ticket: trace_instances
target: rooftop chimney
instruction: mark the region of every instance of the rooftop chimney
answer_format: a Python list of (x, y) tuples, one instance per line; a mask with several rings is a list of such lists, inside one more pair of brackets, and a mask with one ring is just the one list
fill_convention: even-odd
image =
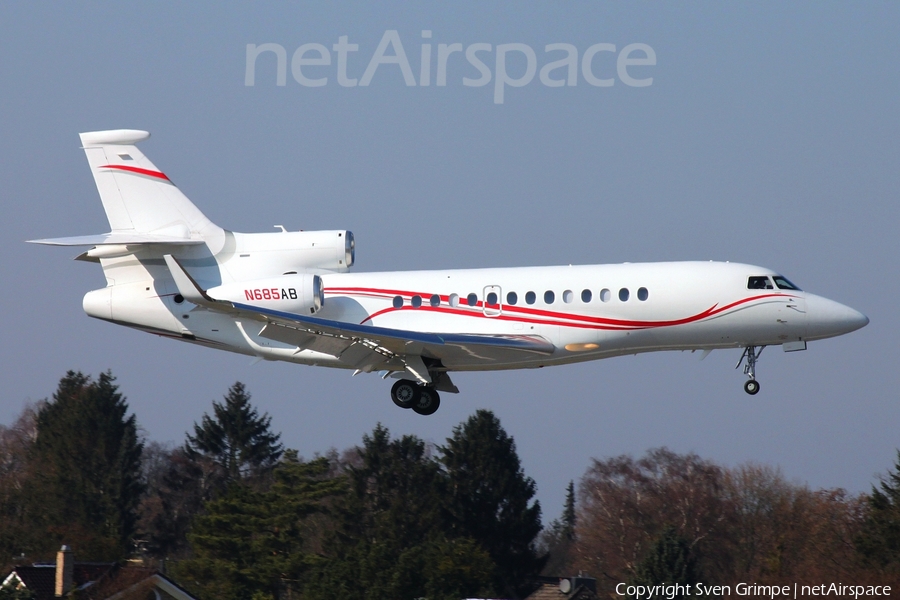
[(72, 551), (67, 545), (63, 545), (57, 554), (55, 576), (55, 597), (61, 597), (73, 587), (74, 561)]

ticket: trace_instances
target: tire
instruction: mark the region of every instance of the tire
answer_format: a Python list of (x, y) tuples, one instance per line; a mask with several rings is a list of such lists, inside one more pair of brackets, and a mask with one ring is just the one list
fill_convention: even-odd
[(755, 395), (759, 392), (760, 388), (759, 383), (755, 380), (752, 379), (745, 382), (744, 387), (745, 392), (750, 395)]
[(419, 403), (420, 395), (419, 386), (411, 380), (399, 380), (392, 386), (391, 393), (391, 398), (395, 405), (401, 408), (408, 409)]
[(440, 405), (440, 397), (437, 391), (430, 387), (422, 387), (418, 389), (419, 395), (418, 401), (411, 405), (415, 413), (422, 415), (430, 415), (435, 413), (438, 409)]

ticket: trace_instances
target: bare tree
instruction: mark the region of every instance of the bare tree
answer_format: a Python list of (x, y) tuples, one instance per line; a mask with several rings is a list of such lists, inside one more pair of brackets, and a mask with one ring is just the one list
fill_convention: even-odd
[(724, 474), (721, 468), (693, 454), (680, 455), (661, 448), (652, 450), (639, 460), (625, 455), (601, 461), (595, 459), (581, 481), (577, 516), (576, 567), (593, 574), (602, 575), (601, 580), (614, 584), (634, 577), (638, 565), (652, 544), (670, 526), (687, 541), (691, 550), (715, 542), (725, 531), (729, 513), (727, 502), (723, 496)]
[(33, 533), (24, 521), (24, 500), (23, 493), (29, 470), (28, 455), (37, 434), (37, 415), (45, 402), (26, 405), (14, 424), (8, 427), (0, 425), (0, 567), (5, 569), (13, 558), (30, 550), (29, 538)]

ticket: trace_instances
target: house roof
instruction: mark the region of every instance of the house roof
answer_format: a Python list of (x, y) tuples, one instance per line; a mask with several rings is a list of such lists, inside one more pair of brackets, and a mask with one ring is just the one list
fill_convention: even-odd
[(567, 593), (561, 592), (560, 582), (562, 578), (553, 578), (555, 581), (547, 581), (548, 578), (542, 578), (543, 580), (535, 590), (524, 600), (598, 600), (597, 594), (586, 585), (579, 585), (573, 590)]
[[(174, 600), (195, 600), (188, 592), (154, 569), (134, 566), (120, 566), (114, 563), (83, 563), (75, 562), (74, 566), (73, 581), (74, 586), (81, 589), (82, 597), (88, 600), (128, 600), (134, 597), (145, 597), (147, 592), (153, 589), (163, 592), (162, 597)], [(35, 593), (36, 600), (55, 600), (55, 582), (56, 564), (49, 563), (16, 567), (3, 582), (4, 585), (22, 586)]]
[[(14, 574), (22, 586), (34, 593), (37, 600), (53, 600), (55, 596), (55, 579), (56, 567), (55, 563), (37, 563), (29, 566), (19, 566), (14, 568), (10, 576)], [(73, 572), (73, 584), (77, 589), (101, 578), (115, 567), (115, 563), (83, 563), (75, 562)]]
[(167, 600), (196, 600), (189, 593), (174, 582), (154, 569), (138, 567), (125, 566), (120, 568), (108, 578), (89, 590), (88, 599), (93, 600), (128, 600), (145, 597), (151, 589), (160, 592), (159, 596)]

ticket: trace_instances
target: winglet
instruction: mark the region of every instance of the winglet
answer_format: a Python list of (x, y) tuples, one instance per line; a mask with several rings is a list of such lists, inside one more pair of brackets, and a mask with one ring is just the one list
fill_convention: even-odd
[(180, 294), (187, 300), (197, 305), (206, 306), (212, 305), (217, 302), (207, 294), (187, 272), (178, 261), (176, 258), (169, 254), (165, 254), (164, 258)]

